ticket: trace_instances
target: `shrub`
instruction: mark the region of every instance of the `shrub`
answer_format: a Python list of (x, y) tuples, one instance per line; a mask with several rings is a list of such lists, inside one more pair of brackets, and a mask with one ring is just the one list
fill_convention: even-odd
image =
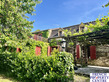
[(73, 75), (74, 71), (73, 66), (73, 59), (71, 54), (64, 52), (60, 53), (58, 53), (55, 55), (47, 57), (45, 56), (37, 56), (31, 55), (33, 56), (22, 54), (14, 54), (14, 53), (10, 55), (8, 54), (1, 54), (0, 57), (0, 70), (3, 71), (7, 72), (11, 75), (13, 75), (13, 76), (18, 78), (19, 79), (24, 82), (67, 82), (71, 80), (73, 80)]
[(59, 49), (54, 48), (54, 49), (51, 53), (51, 55), (55, 55), (55, 54), (59, 53)]

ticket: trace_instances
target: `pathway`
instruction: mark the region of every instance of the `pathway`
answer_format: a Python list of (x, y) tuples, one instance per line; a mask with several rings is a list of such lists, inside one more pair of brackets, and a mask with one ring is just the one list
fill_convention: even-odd
[(90, 73), (109, 73), (109, 67), (105, 67), (95, 66), (88, 65), (87, 67), (82, 68), (78, 68), (78, 70), (75, 70), (76, 75), (77, 74), (88, 75), (89, 77)]

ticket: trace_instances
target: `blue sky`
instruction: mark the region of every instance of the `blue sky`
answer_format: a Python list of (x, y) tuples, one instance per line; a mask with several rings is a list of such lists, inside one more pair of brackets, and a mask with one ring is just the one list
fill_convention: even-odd
[(107, 15), (109, 9), (108, 9), (109, 7), (105, 8), (102, 8), (102, 5), (106, 4), (109, 1), (105, 0), (43, 0), (42, 3), (37, 5), (35, 9), (37, 11), (33, 12), (37, 14), (33, 16), (29, 16), (31, 15), (28, 16), (31, 18), (27, 19), (31, 21), (35, 20), (34, 25), (33, 23), (34, 28), (31, 30), (34, 31), (38, 29), (43, 30), (47, 29), (65, 27), (73, 25), (80, 24), (82, 22), (88, 22), (96, 20), (96, 17), (97, 19), (99, 15)]

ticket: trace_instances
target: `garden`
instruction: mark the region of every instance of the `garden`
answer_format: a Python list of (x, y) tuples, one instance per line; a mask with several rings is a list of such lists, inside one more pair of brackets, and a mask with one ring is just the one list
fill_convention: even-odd
[[(13, 78), (23, 82), (60, 82), (73, 81), (74, 71), (73, 59), (72, 54), (65, 52), (54, 52), (55, 55), (49, 56), (47, 56), (47, 48), (49, 45), (49, 43), (35, 40), (30, 38), (29, 36), (32, 36), (31, 30), (33, 27), (33, 21), (28, 21), (27, 18), (29, 17), (25, 16), (28, 14), (33, 15), (34, 7), (41, 2), (37, 0), (1, 0), (0, 3), (0, 30), (1, 28), (0, 33), (0, 72), (5, 74), (6, 76), (13, 77)], [(40, 56), (36, 56), (35, 51), (36, 46), (41, 47), (41, 51)]]
[[(41, 1), (37, 0), (1, 0), (0, 3), (0, 30), (0, 73), (7, 76), (7, 77), (11, 77), (17, 80), (17, 81), (26, 82), (73, 82), (75, 77), (76, 79), (79, 78), (78, 75), (75, 75), (74, 70), (74, 63), (76, 67), (75, 50), (75, 46), (78, 40), (82, 46), (83, 46), (87, 44), (93, 45), (98, 41), (100, 41), (96, 44), (100, 44), (104, 42), (105, 42), (108, 43), (108, 39), (107, 42), (106, 42), (104, 38), (103, 42), (102, 40), (95, 40), (91, 41), (89, 40), (92, 34), (93, 39), (98, 38), (102, 38), (98, 36), (106, 34), (105, 38), (107, 37), (108, 30), (109, 24), (109, 18), (108, 16), (104, 16), (102, 19), (102, 23), (99, 19), (96, 20), (96, 24), (94, 25), (90, 24), (86, 27), (88, 27), (88, 30), (81, 31), (78, 33), (71, 34), (71, 31), (65, 30), (65, 35), (64, 40), (65, 38), (67, 42), (70, 43), (73, 49), (72, 55), (71, 53), (63, 52), (58, 52), (60, 51), (54, 49), (50, 56), (47, 56), (48, 46), (53, 46), (57, 44), (52, 42), (56, 41), (54, 40), (53, 39), (51, 43), (49, 43), (41, 41), (37, 41), (29, 37), (32, 36), (31, 29), (32, 31), (34, 21), (29, 21), (27, 20), (28, 18), (27, 14), (32, 15), (34, 15), (33, 11), (34, 13), (35, 9), (34, 8), (36, 5), (41, 3)], [(38, 56), (37, 57), (35, 51), (36, 47), (40, 47), (41, 49), (40, 55)], [(97, 30), (99, 34), (100, 35), (95, 35), (96, 33)], [(89, 80), (89, 78), (84, 78), (87, 80)], [(109, 4), (104, 5), (107, 7)], [(48, 32), (43, 33), (46, 34), (48, 34)], [(105, 29), (105, 32), (102, 31)], [(17, 51), (15, 50), (20, 49)], [(93, 32), (92, 30), (93, 28)]]

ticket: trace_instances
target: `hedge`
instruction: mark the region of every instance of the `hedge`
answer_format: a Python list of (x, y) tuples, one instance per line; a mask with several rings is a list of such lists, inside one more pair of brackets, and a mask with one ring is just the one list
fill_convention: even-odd
[[(29, 55), (33, 54), (31, 55), (37, 55), (35, 54), (36, 50), (35, 52), (36, 46), (41, 47), (41, 55), (46, 55), (47, 57), (47, 52), (49, 44), (49, 43), (41, 41), (37, 41), (32, 39), (27, 39), (29, 40), (26, 40), (22, 42), (19, 43), (11, 41), (6, 41), (8, 42), (4, 44), (4, 46), (0, 46), (0, 53), (6, 53), (4, 54), (9, 53), (10, 53), (10, 54), (14, 52), (15, 54), (16, 52), (16, 48), (20, 48), (21, 50), (21, 52), (19, 53), (23, 54), (24, 53)], [(5, 44), (6, 44), (7, 45), (5, 45)]]
[(71, 54), (64, 52), (60, 53), (59, 53), (55, 55), (47, 57), (45, 56), (33, 56), (22, 54), (0, 54), (0, 71), (2, 71), (6, 72), (10, 75), (15, 77), (21, 81), (24, 82), (64, 82), (73, 81), (74, 68), (73, 65), (73, 59)]

